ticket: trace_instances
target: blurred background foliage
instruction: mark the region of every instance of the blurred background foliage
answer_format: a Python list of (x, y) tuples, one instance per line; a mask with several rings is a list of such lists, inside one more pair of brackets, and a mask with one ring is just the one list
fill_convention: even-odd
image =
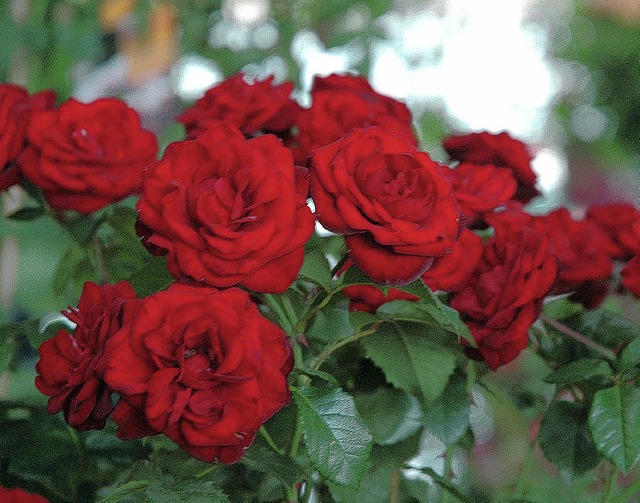
[[(445, 160), (440, 141), (452, 131), (508, 129), (531, 145), (544, 196), (534, 207), (540, 212), (563, 203), (579, 211), (589, 204), (624, 200), (639, 204), (640, 132), (640, 3), (636, 0), (322, 0), (0, 0), (0, 80), (24, 85), (32, 92), (53, 87), (60, 101), (72, 96), (88, 101), (104, 95), (120, 95), (140, 112), (146, 125), (157, 132), (162, 146), (183, 138), (183, 129), (172, 121), (176, 114), (212, 85), (241, 70), (253, 78), (275, 74), (277, 81), (294, 80), (303, 104), (314, 75), (351, 70), (367, 76), (378, 91), (407, 101), (425, 149), (436, 159)], [(532, 440), (552, 387), (541, 380), (547, 370), (541, 359), (525, 351), (527, 355), (484, 380), (487, 388), (478, 390), (471, 418), (476, 425), (476, 445), (467, 459), (462, 450), (446, 460), (423, 438), (423, 464), (440, 472), (446, 467), (462, 485), (473, 488), (478, 501), (498, 501), (516, 496), (532, 501), (595, 501), (608, 474), (600, 468), (579, 476), (562, 473), (545, 461)], [(92, 274), (80, 241), (42, 217), (30, 223), (0, 219), (0, 322), (37, 317), (76, 303), (82, 281)], [(0, 396), (14, 400), (37, 393), (32, 385), (34, 355), (23, 354), (24, 365), (0, 380)], [(125, 235), (134, 218), (131, 199), (117, 212), (104, 216), (113, 233)], [(14, 189), (2, 197), (5, 215), (25, 203), (26, 194)], [(114, 247), (114, 260), (135, 265), (141, 250)], [(418, 469), (412, 474), (416, 493), (429, 494), (428, 477)]]

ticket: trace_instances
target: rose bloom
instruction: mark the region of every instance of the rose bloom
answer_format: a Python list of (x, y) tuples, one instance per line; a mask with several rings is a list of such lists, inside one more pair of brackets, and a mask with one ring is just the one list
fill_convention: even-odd
[(442, 172), (440, 166), (404, 139), (378, 127), (356, 129), (339, 141), (315, 151), (312, 158), (311, 179), (311, 192), (315, 205), (317, 218), (324, 227), (336, 233), (346, 235), (346, 244), (356, 265), (375, 282), (388, 285), (401, 285), (410, 283), (426, 271), (436, 257), (450, 252), (458, 237), (460, 226), (460, 209), (449, 182)]
[(341, 290), (349, 299), (349, 311), (358, 311), (371, 313), (375, 313), (378, 308), (385, 303), (397, 300), (419, 301), (419, 297), (414, 295), (391, 287), (386, 294), (380, 289), (371, 285), (352, 285)]
[(44, 91), (30, 96), (25, 88), (11, 84), (0, 84), (0, 190), (4, 190), (19, 182), (20, 170), (16, 160), (25, 147), (26, 143), (26, 133), (32, 111), (53, 108), (55, 104), (56, 96), (54, 92), (50, 90)]
[(239, 130), (228, 124), (220, 123), (195, 139), (170, 145), (163, 158), (145, 172), (144, 191), (137, 207), (140, 220), (153, 232), (146, 244), (168, 252), (168, 267), (174, 276), (222, 288), (239, 285), (256, 292), (280, 293), (285, 291), (296, 278), (304, 258), (304, 245), (314, 229), (314, 218), (306, 203), (307, 186), (306, 169), (294, 169), (292, 154), (274, 135), (266, 135), (247, 141)]
[(510, 170), (503, 168), (498, 168), (490, 164), (484, 165), (478, 165), (466, 163), (461, 163), (453, 169), (443, 169), (452, 184), (455, 196), (462, 210), (467, 228), (483, 224), (482, 214), (493, 210), (505, 204), (516, 194), (517, 183)]
[(288, 137), (301, 108), (290, 96), (293, 90), (293, 84), (289, 82), (273, 86), (273, 75), (262, 81), (258, 80), (248, 83), (241, 72), (210, 89), (192, 106), (179, 115), (176, 120), (184, 124), (189, 139), (195, 138), (220, 121), (225, 121), (235, 126), (248, 137), (254, 136), (259, 133), (273, 133), (281, 137)]
[(310, 156), (315, 149), (329, 144), (339, 139), (354, 128), (366, 128), (370, 126), (380, 126), (387, 130), (392, 130), (414, 146), (418, 143), (413, 132), (411, 115), (405, 104), (376, 92), (364, 77), (334, 74), (327, 77), (315, 77), (311, 92), (312, 104), (309, 109), (304, 109), (300, 114), (298, 120), (299, 133), (297, 138), (304, 157)]
[(450, 306), (458, 311), (469, 328), (478, 347), (466, 349), (471, 357), (483, 359), (492, 370), (514, 359), (526, 345), (528, 340), (528, 330), (541, 312), (543, 299), (552, 289), (557, 277), (557, 260), (550, 252), (547, 236), (532, 226), (508, 225), (497, 221), (495, 235), (486, 242), (480, 264), (461, 289), (453, 293), (450, 298)]
[(40, 495), (25, 491), (20, 488), (15, 488), (11, 489), (1, 486), (0, 487), (0, 500), (4, 503), (49, 503), (47, 499)]
[(142, 180), (142, 170), (155, 160), (158, 147), (155, 135), (141, 127), (139, 114), (117, 98), (102, 98), (88, 104), (71, 99), (61, 105), (59, 109), (33, 112), (27, 133), (29, 145), (19, 160), (24, 175), (42, 190), (49, 205), (58, 210), (75, 210), (82, 213), (89, 213), (140, 191)]
[(427, 286), (432, 290), (438, 290), (451, 292), (456, 290), (462, 286), (472, 274), (482, 258), (483, 246), (482, 239), (474, 233), (468, 229), (463, 229), (458, 240), (454, 245), (451, 253), (434, 259), (433, 265), (422, 275), (422, 279)]
[(635, 256), (627, 263), (621, 271), (622, 280), (621, 285), (637, 297), (640, 297), (640, 256)]
[[(594, 300), (600, 297), (598, 288), (591, 288), (609, 278), (612, 272), (612, 261), (607, 250), (608, 238), (606, 234), (590, 221), (577, 221), (573, 219), (567, 208), (560, 208), (542, 217), (536, 217), (537, 222), (545, 229), (549, 237), (552, 251), (557, 257), (559, 261), (559, 276), (552, 293), (559, 294), (580, 290), (579, 300), (591, 307), (595, 307)], [(590, 300), (589, 291), (593, 291), (595, 298)]]
[(526, 145), (522, 142), (513, 138), (506, 132), (495, 134), (484, 131), (465, 135), (452, 135), (444, 140), (443, 146), (451, 158), (463, 163), (482, 165), (491, 164), (500, 168), (510, 168), (517, 182), (517, 190), (514, 198), (525, 204), (540, 193), (535, 187), (537, 177), (531, 167), (532, 157)]
[[(288, 338), (279, 327), (262, 316), (245, 291), (235, 288), (220, 291), (207, 287), (196, 287), (175, 283), (167, 290), (143, 299), (134, 320), (111, 338), (107, 346), (105, 381), (141, 412), (136, 419), (166, 435), (189, 454), (202, 461), (231, 463), (240, 459), (263, 423), (290, 400), (287, 377), (293, 366)], [(136, 427), (130, 417), (128, 423), (119, 425), (118, 437), (131, 438), (147, 427), (143, 424)]]
[(132, 308), (137, 298), (130, 284), (124, 281), (114, 284), (101, 286), (88, 282), (84, 285), (78, 306), (62, 313), (77, 326), (72, 334), (63, 329), (58, 331), (54, 337), (42, 343), (40, 350), (40, 359), (36, 365), (35, 385), (44, 394), (50, 397), (47, 406), (47, 411), (52, 414), (62, 411), (68, 424), (78, 430), (102, 429), (113, 408), (111, 401), (111, 391), (102, 378), (100, 363), (107, 340), (125, 324), (130, 321), (133, 314)]
[(596, 205), (590, 207), (587, 212), (586, 219), (595, 224), (606, 233), (609, 239), (607, 245), (607, 249), (612, 259), (623, 260), (628, 260), (634, 255), (640, 252), (640, 210), (631, 204), (627, 203), (612, 203), (614, 204)]

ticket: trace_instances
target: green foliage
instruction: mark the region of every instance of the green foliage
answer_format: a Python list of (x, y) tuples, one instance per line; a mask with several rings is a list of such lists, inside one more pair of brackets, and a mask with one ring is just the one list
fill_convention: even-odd
[(589, 425), (598, 450), (626, 474), (640, 458), (640, 388), (619, 385), (598, 391), (594, 398), (589, 417)]
[(595, 467), (601, 459), (590, 433), (587, 422), (589, 410), (584, 404), (574, 402), (558, 401), (550, 404), (543, 417), (538, 437), (538, 442), (544, 453), (546, 458), (560, 468), (575, 474), (580, 474)]
[(318, 471), (331, 482), (342, 485), (357, 487), (365, 470), (371, 447), (372, 438), (357, 410), (353, 398), (339, 389), (326, 389), (306, 387), (301, 387), (294, 391), (294, 398), (297, 406), (307, 454)]

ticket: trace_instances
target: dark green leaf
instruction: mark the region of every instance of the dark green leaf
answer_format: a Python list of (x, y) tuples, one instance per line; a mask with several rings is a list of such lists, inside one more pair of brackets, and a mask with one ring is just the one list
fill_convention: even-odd
[(316, 314), (313, 321), (306, 334), (310, 339), (316, 339), (325, 342), (330, 342), (344, 338), (352, 334), (353, 329), (349, 321), (349, 313), (347, 309), (347, 300), (341, 296), (335, 296), (323, 309)]
[(380, 287), (375, 282), (368, 277), (356, 266), (352, 266), (340, 276), (340, 284), (344, 286), (362, 284), (366, 284), (375, 286)]
[(7, 218), (17, 221), (31, 221), (36, 219), (42, 217), (45, 213), (44, 207), (25, 207), (15, 212), (10, 214)]
[(149, 485), (149, 480), (134, 480), (125, 483), (115, 489), (106, 497), (100, 500), (100, 503), (117, 503), (126, 497), (145, 492)]
[(361, 394), (354, 398), (359, 411), (373, 437), (373, 441), (381, 445), (395, 444), (408, 438), (417, 432), (422, 426), (423, 413), (418, 400), (413, 396), (401, 390), (390, 388), (380, 388), (371, 393)]
[(321, 286), (327, 291), (331, 288), (332, 278), (329, 265), (325, 257), (322, 252), (318, 250), (306, 254), (304, 260), (302, 267), (299, 272), (299, 276), (309, 280)]
[(325, 389), (306, 387), (301, 387), (294, 391), (294, 397), (297, 407), (307, 453), (313, 464), (324, 477), (333, 482), (342, 485), (357, 486), (365, 469), (371, 448), (371, 436), (358, 413), (353, 398), (348, 394), (339, 389)]
[(587, 426), (588, 409), (583, 404), (564, 401), (559, 401), (551, 404), (544, 414), (538, 436), (538, 442), (546, 458), (560, 468), (575, 474), (580, 474), (595, 467), (600, 462), (600, 457)]
[(69, 221), (67, 228), (70, 233), (77, 243), (83, 246), (87, 244), (92, 238), (97, 230), (104, 221), (105, 217), (104, 215), (100, 216), (96, 215), (83, 215), (81, 214)]
[(302, 480), (304, 476), (302, 471), (295, 461), (287, 457), (281, 456), (269, 448), (262, 445), (258, 445), (254, 443), (246, 452), (241, 460), (242, 463), (252, 469), (275, 476), (284, 486), (289, 487)]
[(426, 414), (426, 418), (425, 426), (429, 430), (447, 446), (454, 444), (465, 434), (469, 427), (469, 398), (466, 388), (466, 378), (459, 374), (455, 374), (449, 381), (444, 391), (435, 401)]
[(594, 377), (603, 377), (612, 376), (612, 371), (609, 365), (606, 361), (594, 358), (586, 358), (573, 361), (563, 366), (544, 377), (544, 382), (562, 385), (577, 382)]
[(354, 331), (358, 330), (367, 325), (378, 322), (382, 321), (383, 317), (378, 315), (366, 312), (360, 311), (354, 311), (348, 313), (348, 317), (351, 325)]
[(616, 386), (598, 391), (594, 398), (589, 419), (589, 424), (598, 450), (619, 468), (626, 473), (640, 458), (640, 388), (621, 386)]
[(139, 297), (145, 297), (157, 292), (165, 289), (175, 280), (167, 268), (165, 257), (156, 257), (154, 256), (149, 258), (146, 264), (140, 269), (129, 276), (128, 280), (131, 284)]
[(640, 337), (638, 337), (632, 341), (625, 347), (620, 356), (619, 361), (620, 371), (625, 372), (631, 369), (636, 366), (640, 363)]
[(422, 327), (416, 324), (383, 323), (376, 333), (363, 338), (361, 342), (368, 357), (379, 367), (383, 370), (389, 382), (395, 386), (423, 399), (426, 404), (430, 405), (440, 396), (455, 368), (455, 357), (450, 351), (429, 339), (429, 333), (430, 327)]
[(91, 280), (93, 268), (86, 250), (75, 242), (71, 242), (61, 258), (55, 270), (52, 287), (54, 294), (61, 295), (69, 284), (75, 281), (79, 283), (82, 279)]

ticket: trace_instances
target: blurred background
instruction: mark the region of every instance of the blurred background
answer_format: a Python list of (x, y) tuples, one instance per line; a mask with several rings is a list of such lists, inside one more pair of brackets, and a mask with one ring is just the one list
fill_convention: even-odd
[[(530, 145), (543, 197), (533, 203), (532, 211), (545, 211), (564, 204), (578, 212), (590, 204), (623, 201), (640, 204), (640, 0), (45, 0), (0, 0), (0, 80), (24, 85), (32, 92), (54, 87), (61, 101), (71, 96), (86, 102), (108, 94), (122, 97), (141, 113), (145, 125), (157, 132), (162, 147), (185, 136), (174, 117), (212, 86), (238, 71), (261, 79), (273, 73), (277, 81), (294, 80), (298, 99), (304, 104), (314, 75), (353, 71), (368, 77), (375, 90), (405, 101), (412, 111), (423, 148), (438, 160), (446, 160), (439, 142), (451, 132), (507, 130)], [(599, 491), (599, 473), (572, 479), (545, 464), (533, 443), (541, 402), (553, 389), (539, 379), (548, 370), (534, 356), (518, 360), (518, 373), (509, 368), (494, 374), (495, 391), (475, 394), (472, 421), (475, 425), (477, 463), (469, 462), (462, 454), (447, 461), (450, 468), (489, 501), (515, 491), (540, 501), (585, 501), (590, 490)], [(0, 321), (42, 315), (77, 302), (79, 283), (47, 286), (68, 275), (68, 238), (48, 222), (19, 223), (1, 219), (0, 224)], [(428, 439), (415, 465), (444, 466), (434, 439)], [(10, 192), (2, 197), (6, 212), (18, 195)], [(416, 471), (416, 491), (423, 492), (430, 486), (420, 486), (420, 473)]]

